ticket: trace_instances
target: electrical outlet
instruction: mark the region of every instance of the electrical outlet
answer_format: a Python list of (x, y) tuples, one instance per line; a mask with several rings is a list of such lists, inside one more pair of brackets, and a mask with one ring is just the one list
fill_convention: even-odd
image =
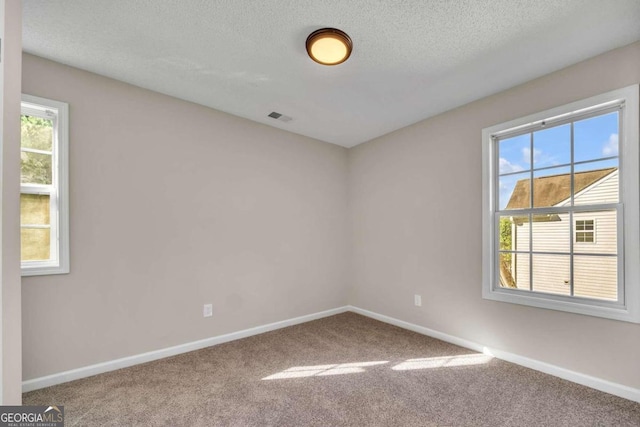
[(421, 299), (421, 295), (416, 295), (418, 294), (414, 295), (414, 302), (415, 306), (421, 306), (422, 304)]
[(203, 317), (211, 317), (213, 314), (213, 309), (212, 304), (205, 304), (203, 308)]

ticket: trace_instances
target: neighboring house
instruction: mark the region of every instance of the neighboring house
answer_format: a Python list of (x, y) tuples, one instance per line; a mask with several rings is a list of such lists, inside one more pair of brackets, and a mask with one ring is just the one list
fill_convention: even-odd
[[(569, 222), (569, 214), (534, 215), (530, 224), (528, 216), (511, 217), (511, 250), (520, 251), (549, 252), (554, 254), (533, 254), (534, 262), (530, 271), (530, 253), (514, 253), (501, 264), (502, 285), (529, 290), (531, 273), (533, 274), (532, 291), (570, 295), (571, 239), (573, 240), (574, 265), (574, 295), (607, 300), (617, 300), (617, 257), (597, 256), (580, 256), (580, 254), (617, 254), (616, 211), (602, 211), (574, 213), (573, 234)], [(610, 168), (574, 173), (575, 204), (618, 203), (618, 168)], [(534, 207), (562, 207), (570, 204), (571, 181), (569, 173), (537, 178), (533, 180)], [(529, 208), (531, 180), (525, 179), (517, 182), (506, 209)], [(534, 241), (530, 248), (530, 237)]]

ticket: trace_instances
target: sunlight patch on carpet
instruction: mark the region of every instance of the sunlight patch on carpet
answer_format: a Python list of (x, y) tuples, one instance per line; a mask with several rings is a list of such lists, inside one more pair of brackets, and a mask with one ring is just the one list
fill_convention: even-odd
[(393, 367), (392, 370), (401, 371), (423, 369), (430, 369), (446, 367), (452, 367), (476, 365), (484, 364), (490, 362), (493, 358), (492, 356), (484, 354), (469, 354), (467, 355), (463, 355), (413, 359), (409, 359)]
[(388, 361), (372, 361), (368, 362), (360, 362), (337, 364), (293, 367), (278, 373), (262, 378), (263, 380), (286, 379), (319, 376), (325, 376), (349, 374), (365, 372), (364, 368), (389, 363)]

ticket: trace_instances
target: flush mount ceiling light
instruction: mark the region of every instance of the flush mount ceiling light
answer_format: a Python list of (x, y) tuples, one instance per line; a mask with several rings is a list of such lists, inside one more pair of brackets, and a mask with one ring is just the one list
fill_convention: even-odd
[(322, 28), (311, 33), (306, 40), (306, 49), (311, 59), (318, 63), (325, 65), (337, 65), (346, 61), (350, 56), (352, 49), (352, 42), (349, 36), (344, 32), (338, 29), (332, 28)]

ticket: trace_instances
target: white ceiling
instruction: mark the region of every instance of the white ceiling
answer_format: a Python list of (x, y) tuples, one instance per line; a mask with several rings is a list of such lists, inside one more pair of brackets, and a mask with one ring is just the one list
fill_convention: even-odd
[[(23, 0), (24, 19), (23, 44), (26, 52), (283, 129), (347, 147), (355, 145), (445, 111), (524, 82), (617, 47), (640, 40), (640, 0), (632, 0), (264, 0)], [(354, 50), (348, 62), (334, 67), (320, 66), (307, 57), (304, 44), (308, 33), (326, 26), (343, 29), (353, 40)], [(286, 123), (266, 117), (272, 110), (294, 118)]]

